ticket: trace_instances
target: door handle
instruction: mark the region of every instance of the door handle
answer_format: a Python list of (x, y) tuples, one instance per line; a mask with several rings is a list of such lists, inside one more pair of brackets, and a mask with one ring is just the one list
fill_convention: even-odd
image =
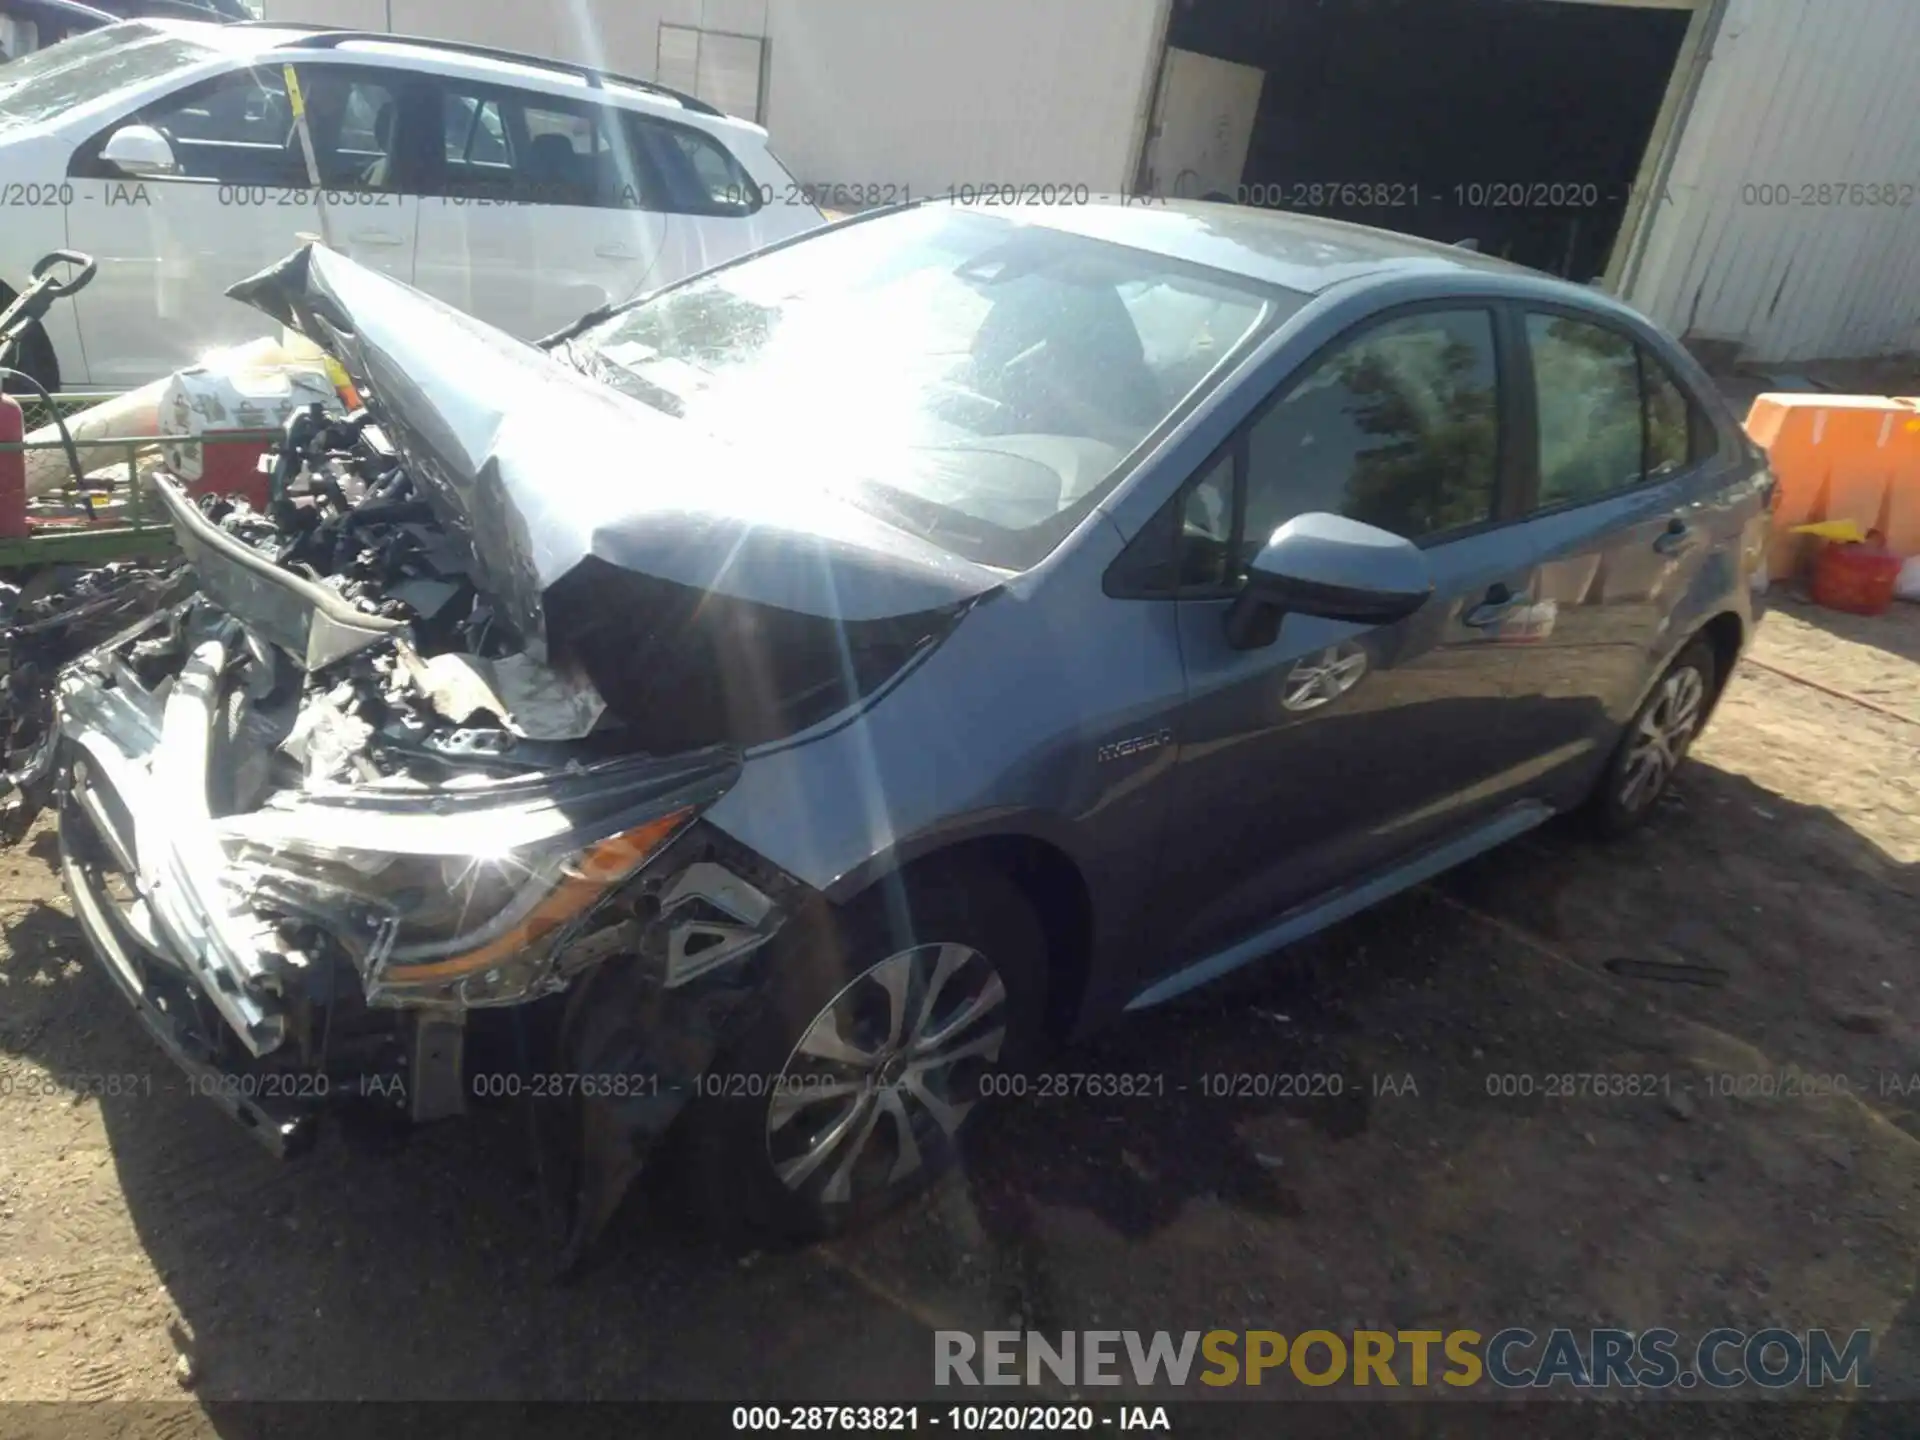
[(1524, 592), (1515, 592), (1503, 583), (1495, 583), (1488, 591), (1483, 601), (1463, 616), (1463, 623), (1471, 628), (1482, 629), (1497, 627), (1517, 611), (1531, 603), (1530, 597)]
[(350, 233), (350, 239), (356, 243), (384, 246), (399, 246), (405, 243), (403, 237), (393, 232), (361, 230)]
[(1681, 517), (1676, 516), (1671, 519), (1665, 532), (1653, 542), (1653, 548), (1663, 556), (1676, 557), (1685, 554), (1699, 544), (1699, 538), (1691, 525)]
[(618, 261), (636, 261), (642, 258), (637, 250), (621, 244), (607, 244), (596, 247), (595, 253), (598, 257)]

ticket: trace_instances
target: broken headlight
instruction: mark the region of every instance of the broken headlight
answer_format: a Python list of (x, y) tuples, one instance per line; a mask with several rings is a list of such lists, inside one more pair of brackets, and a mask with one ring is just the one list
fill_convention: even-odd
[(738, 761), (728, 753), (674, 761), (618, 762), (563, 774), (429, 790), (402, 786), (369, 786), (311, 793), (215, 824), (229, 867), (227, 878), (261, 916), (318, 927), (341, 946), (361, 973), (370, 1000), (393, 1003), (445, 1000), (468, 1004), (513, 1003), (541, 990), (559, 944), (610, 890), (633, 875), (733, 782)]

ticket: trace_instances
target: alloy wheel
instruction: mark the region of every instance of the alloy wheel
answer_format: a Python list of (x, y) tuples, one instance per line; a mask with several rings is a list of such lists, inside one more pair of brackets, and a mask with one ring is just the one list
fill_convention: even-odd
[(998, 1060), (1006, 1035), (1006, 988), (993, 966), (977, 951), (959, 943), (921, 945), (889, 956), (860, 974), (822, 1007), (802, 1033), (768, 1099), (765, 1130), (768, 1157), (787, 1190), (812, 1194), (824, 1203), (843, 1204), (909, 1180), (927, 1163), (930, 1153), (949, 1147), (980, 1093), (980, 1077)]
[(1658, 797), (1678, 765), (1699, 726), (1705, 700), (1705, 683), (1699, 671), (1688, 666), (1669, 673), (1641, 714), (1633, 733), (1621, 775), (1619, 800), (1627, 811), (1639, 811)]

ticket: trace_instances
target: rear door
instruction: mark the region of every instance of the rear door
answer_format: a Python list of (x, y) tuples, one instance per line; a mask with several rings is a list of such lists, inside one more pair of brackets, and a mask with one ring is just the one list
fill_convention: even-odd
[(1663, 362), (1633, 335), (1588, 313), (1529, 306), (1516, 318), (1515, 331), (1528, 384), (1521, 398), (1528, 471), (1528, 531), (1539, 561), (1532, 587), (1536, 602), (1516, 683), (1515, 729), (1547, 786), (1563, 800), (1583, 791), (1637, 705), (1659, 657), (1670, 648), (1669, 619), (1709, 554), (1707, 505), (1713, 495), (1713, 429)]
[(672, 244), (671, 224), (660, 201), (660, 183), (647, 161), (630, 144), (618, 109), (573, 98), (445, 78), (438, 80), (440, 125), (439, 178), (422, 212), (415, 282), (420, 288), (519, 337), (537, 339), (599, 306), (624, 300), (656, 273)]
[[(1500, 346), (1493, 307), (1451, 302), (1365, 323), (1301, 371), (1177, 500), (1181, 538), (1179, 627), (1187, 684), (1169, 822), (1163, 916), (1171, 922), (1166, 968), (1191, 963), (1255, 932), (1288, 908), (1473, 825), (1509, 798), (1518, 780), (1505, 711), (1516, 660), (1504, 624), (1523, 605), (1532, 556), (1520, 526), (1504, 520), (1511, 483), (1504, 460)], [(1409, 619), (1376, 628), (1291, 614), (1270, 647), (1237, 651), (1226, 640), (1226, 616), (1251, 555), (1287, 519), (1313, 511), (1346, 515), (1397, 532), (1423, 547), (1436, 586), (1432, 599)]]

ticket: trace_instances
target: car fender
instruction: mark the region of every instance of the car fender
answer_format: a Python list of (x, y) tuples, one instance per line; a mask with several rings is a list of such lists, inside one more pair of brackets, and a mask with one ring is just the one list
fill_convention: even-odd
[(1061, 853), (1085, 877), (1091, 858), (1083, 852), (1080, 835), (1065, 817), (1036, 809), (999, 807), (949, 817), (874, 854), (841, 876), (823, 892), (836, 907), (849, 904), (890, 876), (963, 847), (988, 841), (1016, 839), (1037, 841)]

